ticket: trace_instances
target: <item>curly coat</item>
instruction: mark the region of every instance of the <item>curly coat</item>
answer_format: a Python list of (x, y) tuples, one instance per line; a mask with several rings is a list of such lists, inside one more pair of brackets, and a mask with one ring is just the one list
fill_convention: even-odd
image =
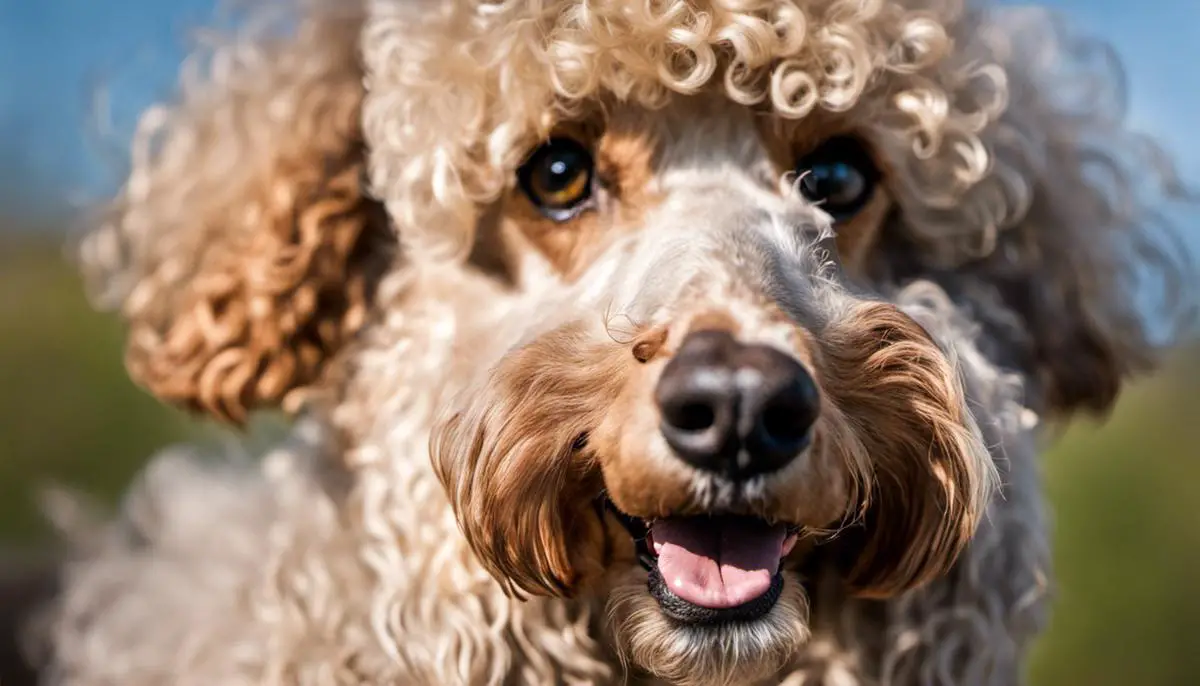
[[(1036, 461), (1043, 420), (1110, 408), (1128, 377), (1152, 369), (1160, 349), (1138, 298), (1147, 266), (1175, 293), (1186, 270), (1139, 184), (1151, 175), (1172, 191), (1169, 157), (1124, 124), (1118, 67), (1100, 43), (1074, 38), (1045, 11), (966, 6), (957, 0), (469, 1), (301, 0), (264, 28), (199, 55), (176, 105), (147, 111), (136, 139), (129, 181), (80, 245), (81, 264), (101, 305), (118, 310), (130, 327), (126, 363), (134, 379), (166, 401), (240, 424), (253, 411), (281, 408), (297, 416), (289, 437), (258, 460), (206, 456), (183, 446), (158, 455), (130, 491), (116, 520), (62, 567), (62, 591), (40, 620), (46, 684), (331, 684), (636, 683), (1019, 684), (1024, 655), (1044, 623), (1051, 585), (1048, 527)], [(535, 312), (570, 310), (593, 279), (604, 245), (511, 239), (513, 173), (536, 143), (570, 122), (689, 115), (709, 102), (762, 118), (769, 137), (795, 143), (848, 130), (868, 140), (887, 176), (887, 195), (856, 229), (837, 233), (842, 266), (883, 309), (856, 309), (841, 338), (810, 333), (829, 393), (845, 409), (887, 394), (854, 371), (909, 364), (895, 398), (928, 397), (929, 413), (912, 423), (905, 403), (877, 408), (881, 442), (845, 457), (849, 482), (869, 491), (871, 462), (893, 458), (904, 496), (877, 493), (866, 521), (880, 527), (926, 508), (901, 539), (847, 537), (855, 566), (820, 562), (783, 623), (802, 624), (788, 650), (751, 664), (722, 654), (675, 656), (620, 631), (640, 600), (619, 584), (588, 593), (598, 563), (566, 543), (609, 536), (528, 505), (570, 499), (591, 482), (532, 478), (550, 467), (517, 461), (470, 479), (482, 443), (565, 464), (566, 449), (582, 429), (604, 450), (603, 416), (550, 413), (550, 400), (521, 397), (522, 383), (542, 372), (558, 403), (621, 394), (628, 364), (547, 337), (566, 317), (525, 326)], [(934, 468), (908, 475), (900, 457), (929, 449)], [(444, 422), (444, 409), (474, 391), (479, 403)], [(896, 545), (942, 547), (923, 560)], [(1190, 312), (1168, 302), (1169, 320), (1182, 323)], [(842, 297), (837, 294), (798, 300), (800, 309)], [(941, 478), (940, 501), (917, 497)], [(821, 273), (817, 257), (795, 268)], [(575, 359), (571, 372), (545, 362)], [(867, 510), (866, 493), (844, 497)]]

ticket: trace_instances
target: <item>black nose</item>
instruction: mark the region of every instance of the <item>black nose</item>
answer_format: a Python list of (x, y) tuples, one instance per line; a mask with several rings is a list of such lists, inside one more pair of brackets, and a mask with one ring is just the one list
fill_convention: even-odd
[(703, 331), (690, 334), (663, 372), (655, 391), (662, 418), (661, 430), (666, 441), (679, 457), (696, 467), (735, 479), (744, 479), (783, 468), (807, 446), (820, 404), (815, 382), (802, 365), (790, 356), (767, 346), (741, 344), (726, 332)]

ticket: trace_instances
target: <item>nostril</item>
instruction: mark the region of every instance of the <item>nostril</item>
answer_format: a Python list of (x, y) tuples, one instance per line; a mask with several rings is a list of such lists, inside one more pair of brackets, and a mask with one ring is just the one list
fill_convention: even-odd
[(730, 375), (719, 369), (688, 364), (675, 367), (661, 379), (657, 393), (661, 416), (661, 434), (667, 444), (678, 457), (701, 469), (718, 471), (723, 469), (731, 450), (736, 452), (738, 439), (736, 433), (736, 392), (730, 383)]
[(800, 364), (788, 356), (765, 348), (757, 348), (747, 355), (746, 363), (761, 371), (762, 383), (744, 389), (745, 400), (739, 424), (742, 428), (742, 438), (753, 460), (744, 470), (749, 473), (759, 473), (778, 469), (796, 458), (808, 445), (819, 410), (819, 395), (814, 380)]
[(710, 403), (695, 401), (682, 403), (667, 414), (666, 420), (676, 429), (688, 432), (697, 432), (704, 431), (712, 427), (716, 421), (716, 412)]
[(774, 403), (765, 409), (760, 420), (761, 430), (775, 443), (787, 446), (803, 443), (807, 438), (812, 421), (806, 416), (807, 412), (791, 403)]
[(759, 418), (759, 430), (777, 449), (793, 452), (802, 448), (809, 438), (812, 426), (816, 419), (818, 402), (814, 388), (797, 380), (790, 384), (778, 394), (769, 400), (762, 409)]

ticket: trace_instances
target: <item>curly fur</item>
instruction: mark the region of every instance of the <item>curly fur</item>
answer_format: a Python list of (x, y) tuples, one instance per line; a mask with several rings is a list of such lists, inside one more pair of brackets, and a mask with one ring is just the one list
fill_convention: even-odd
[[(148, 111), (135, 141), (131, 175), (79, 249), (99, 304), (119, 311), (130, 326), (127, 361), (131, 376), (166, 401), (239, 422), (252, 410), (282, 407), (299, 415), (290, 438), (256, 461), (172, 448), (153, 460), (110, 526), (62, 564), (60, 593), (35, 624), (44, 682), (52, 684), (556, 684), (560, 683), (1019, 684), (1025, 652), (1044, 623), (1050, 588), (1048, 525), (1038, 476), (1039, 418), (1110, 408), (1127, 377), (1152, 368), (1159, 351), (1141, 294), (1147, 274), (1176, 294), (1189, 269), (1154, 208), (1155, 192), (1179, 193), (1167, 154), (1125, 126), (1120, 68), (1102, 44), (1075, 38), (1047, 12), (967, 6), (959, 0), (553, 0), (292, 0), (277, 23), (199, 54), (176, 105)], [(797, 463), (798, 480), (831, 499), (802, 513), (840, 531), (787, 593), (764, 636), (725, 634), (727, 651), (696, 652), (696, 641), (669, 632), (631, 573), (629, 539), (580, 502), (636, 473), (616, 458), (626, 437), (605, 416), (630, 418), (648, 370), (676, 343), (685, 300), (740, 306), (740, 324), (804, 356), (833, 397), (823, 430), (831, 447)], [(662, 238), (598, 238), (588, 265), (563, 275), (522, 236), (511, 178), (531, 147), (567, 122), (618, 121), (629, 110), (653, 127), (674, 117), (710, 123), (637, 163), (677, 170), (652, 182), (702, 189), (704, 167), (720, 163), (761, 181), (778, 175), (751, 132), (764, 121), (790, 143), (822, 132), (854, 131), (868, 141), (887, 175), (887, 206), (847, 280), (776, 224), (728, 251), (677, 237), (729, 209), (712, 196), (759, 204), (773, 220), (814, 227), (827, 220), (787, 196), (739, 187), (653, 207), (614, 225), (663, 227)], [(677, 492), (691, 504), (721, 500), (717, 486)], [(1184, 303), (1164, 302), (1163, 313), (1180, 328), (1192, 318)], [(878, 413), (872, 431), (856, 424), (853, 409)]]
[(360, 118), (362, 74), (353, 45), (361, 14), (353, 11), (310, 19), (298, 27), (296, 37), (264, 36), (259, 52), (237, 44), (207, 57), (208, 79), (186, 80), (178, 107), (151, 109), (142, 119), (133, 147), (132, 174), (83, 247), (83, 269), (97, 286), (101, 304), (119, 307), (130, 326), (127, 366), (134, 379), (165, 400), (239, 422), (250, 409), (275, 406), (318, 378), (324, 361), (362, 325), (374, 289), (388, 258), (383, 248), (391, 241), (385, 215), (361, 191), (363, 164)]

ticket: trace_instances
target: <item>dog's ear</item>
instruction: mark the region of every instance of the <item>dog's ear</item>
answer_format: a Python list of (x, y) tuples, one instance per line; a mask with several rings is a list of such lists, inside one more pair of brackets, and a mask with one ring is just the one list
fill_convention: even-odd
[(361, 177), (364, 160), (359, 118), (364, 84), (357, 51), (361, 9), (306, 10), (279, 33), (240, 40), (195, 57), (204, 75), (184, 79), (178, 105), (149, 110), (140, 121), (127, 182), (80, 244), (80, 261), (101, 306), (118, 309), (130, 325), (126, 361), (132, 378), (163, 400), (239, 423), (252, 408), (292, 407), (299, 390), (315, 382), (326, 362), (362, 323), (392, 240), (383, 208), (364, 194)]
[(1155, 315), (1152, 279), (1161, 279), (1167, 298), (1183, 296), (1183, 251), (1170, 255), (1168, 242), (1143, 223), (1157, 221), (1135, 206), (1137, 192), (1125, 185), (1141, 183), (1136, 170), (1122, 169), (1116, 159), (1106, 160), (1099, 149), (1093, 150), (1061, 121), (1045, 125), (1047, 149), (1043, 168), (1033, 176), (1029, 208), (1019, 223), (999, 233), (994, 251), (947, 276), (946, 281), (971, 308), (1006, 357), (999, 360), (1024, 372), (1032, 406), (1051, 416), (1066, 417), (1078, 411), (1103, 414), (1111, 409), (1127, 379), (1155, 368), (1159, 351), (1151, 328), (1158, 323), (1164, 333), (1189, 316), (1174, 303)]
[(835, 448), (857, 452), (845, 457), (860, 473), (861, 521), (843, 531), (836, 543), (842, 552), (847, 582), (857, 594), (867, 597), (887, 597), (919, 585), (949, 570), (972, 538), (993, 491), (996, 479), (994, 467), (977, 424), (966, 406), (963, 385), (953, 361), (916, 321), (887, 303), (860, 304), (852, 316), (823, 337), (822, 368), (830, 398), (855, 426)]
[(593, 345), (576, 325), (548, 333), (505, 356), (488, 377), (484, 388), (468, 392), (465, 404), (435, 430), (430, 446), (434, 467), (448, 495), (463, 534), (480, 563), (513, 595), (569, 596), (597, 570), (603, 555), (604, 533), (594, 502), (598, 492), (593, 461), (586, 444), (587, 433), (601, 421), (603, 411), (617, 395), (622, 372), (611, 345)]
[(989, 356), (1026, 376), (1027, 403), (1036, 411), (1062, 417), (1081, 411), (1104, 413), (1113, 405), (1125, 380), (1156, 366), (1162, 346), (1189, 328), (1196, 314), (1190, 278), (1194, 266), (1169, 221), (1172, 201), (1182, 208), (1194, 202), (1194, 196), (1180, 185), (1171, 156), (1153, 141), (1131, 129), (1126, 119), (1127, 96), (1121, 65), (1108, 44), (1072, 34), (1054, 14), (1031, 8), (997, 8), (964, 23), (959, 50), (993, 71), (979, 70), (978, 77), (946, 82), (949, 101), (963, 104), (938, 119), (940, 145), (925, 145), (925, 155), (912, 155), (912, 140), (895, 180), (901, 188), (902, 223), (886, 233), (904, 237), (917, 268), (904, 276), (935, 277), (984, 328)]
[[(1027, 337), (1018, 348), (1026, 357), (1017, 363), (1033, 371), (1031, 390), (1041, 393), (1042, 409), (1062, 416), (1080, 410), (1103, 414), (1112, 407), (1126, 378), (1154, 368), (1163, 345), (1191, 326), (1196, 304), (1191, 295), (1191, 259), (1169, 219), (1172, 202), (1179, 208), (1194, 203), (1194, 196), (1180, 185), (1171, 156), (1155, 142), (1132, 129), (1126, 119), (1127, 97), (1122, 66), (1109, 45), (1091, 38), (1071, 34), (1064, 24), (1033, 11), (996, 12), (993, 23), (1013, 49), (1000, 55), (1009, 61), (1009, 105), (995, 131), (996, 174), (1020, 169), (1030, 185), (1029, 206), (1017, 225), (1000, 233), (994, 251), (965, 275), (981, 279), (1019, 319)], [(1034, 154), (1004, 142), (1014, 132), (1042, 150)]]

